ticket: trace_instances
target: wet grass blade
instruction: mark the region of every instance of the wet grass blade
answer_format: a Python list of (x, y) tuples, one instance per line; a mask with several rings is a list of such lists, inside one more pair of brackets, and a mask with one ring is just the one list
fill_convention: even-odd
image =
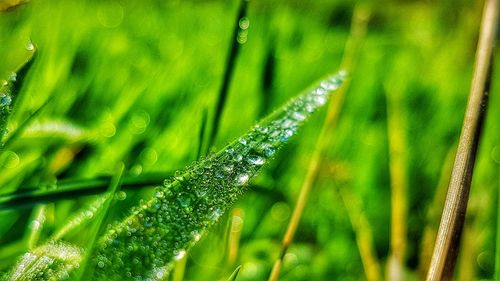
[(475, 160), (481, 130), (487, 106), (492, 66), (492, 61), (498, 18), (499, 4), (497, 0), (486, 0), (484, 7), (481, 29), (477, 50), (473, 78), (457, 152), (440, 225), (429, 270), (427, 276), (427, 280), (449, 280), (453, 279), (454, 270), (459, 248), (460, 239), (464, 223)]
[[(114, 226), (100, 239), (94, 261), (96, 268), (95, 280), (116, 280), (126, 278), (152, 278), (168, 274), (172, 263), (183, 258), (190, 247), (198, 241), (205, 230), (216, 222), (219, 218), (238, 198), (244, 192), (246, 184), (275, 153), (284, 144), (295, 134), (297, 130), (312, 113), (325, 104), (331, 92), (339, 87), (343, 79), (343, 74), (325, 79), (313, 89), (298, 97), (256, 125), (252, 130), (217, 153), (207, 157), (178, 173), (172, 180), (157, 188), (154, 197), (134, 209), (129, 217)], [(139, 260), (129, 264), (124, 269), (124, 262)]]
[[(217, 222), (219, 218), (238, 198), (244, 191), (248, 182), (260, 169), (297, 131), (302, 124), (316, 111), (326, 103), (331, 93), (339, 87), (343, 81), (343, 73), (325, 79), (309, 90), (270, 115), (239, 139), (231, 143), (222, 150), (199, 161), (179, 172), (171, 180), (166, 180), (163, 186), (157, 187), (153, 197), (141, 203), (132, 210), (130, 215), (120, 222), (110, 226), (95, 244), (93, 255), (86, 255), (83, 267), (95, 270), (89, 280), (118, 280), (136, 278), (160, 280), (169, 274), (175, 261), (184, 258), (186, 251), (196, 243), (206, 229)], [(55, 278), (42, 268), (41, 273), (46, 275), (46, 280)], [(44, 258), (42, 254), (37, 260)]]

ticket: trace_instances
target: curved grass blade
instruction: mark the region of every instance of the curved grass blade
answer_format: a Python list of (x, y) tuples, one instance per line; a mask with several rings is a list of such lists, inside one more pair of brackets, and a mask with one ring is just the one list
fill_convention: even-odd
[(234, 271), (231, 275), (227, 280), (228, 281), (235, 281), (240, 271), (242, 266), (240, 264)]

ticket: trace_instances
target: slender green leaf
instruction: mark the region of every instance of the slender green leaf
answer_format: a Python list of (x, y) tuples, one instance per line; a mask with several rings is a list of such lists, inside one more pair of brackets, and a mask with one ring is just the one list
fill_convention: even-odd
[(3, 147), (3, 139), (7, 132), (7, 124), (16, 98), (21, 88), (27, 73), (33, 64), (35, 60), (36, 56), (36, 50), (34, 45), (29, 41), (26, 47), (27, 51), (33, 52), (33, 55), (21, 66), (17, 72), (13, 72), (9, 75), (7, 80), (2, 80), (0, 87), (0, 143)]
[(235, 281), (240, 271), (242, 266), (240, 264), (234, 271), (231, 275), (227, 280), (228, 281)]

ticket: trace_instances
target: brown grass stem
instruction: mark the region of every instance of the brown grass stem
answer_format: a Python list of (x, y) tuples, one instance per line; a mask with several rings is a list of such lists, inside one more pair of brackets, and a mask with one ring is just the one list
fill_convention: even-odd
[(472, 82), (457, 152), (439, 229), (430, 266), (427, 277), (428, 281), (441, 280), (452, 280), (462, 231), (464, 223), (470, 188), (476, 154), (487, 104), (492, 65), (492, 57), (498, 20), (499, 0), (485, 0), (480, 33)]
[(446, 193), (450, 180), (449, 176), (453, 170), (454, 157), (456, 153), (456, 143), (447, 152), (445, 160), (441, 169), (440, 175), (435, 193), (434, 194), (432, 201), (427, 212), (426, 224), (423, 232), (423, 236), (421, 246), (422, 251), (420, 255), (419, 266), (419, 274), (422, 280), (424, 279), (430, 264), (430, 259), (431, 261), (433, 247), (438, 230), (441, 212), (443, 208), (446, 196)]

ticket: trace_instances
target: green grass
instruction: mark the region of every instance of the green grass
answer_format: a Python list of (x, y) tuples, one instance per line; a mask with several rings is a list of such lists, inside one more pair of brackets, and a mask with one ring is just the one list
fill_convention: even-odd
[[(0, 271), (7, 272), (25, 252), (45, 243), (81, 212), (89, 211), (98, 193), (104, 193), (117, 163), (125, 163), (120, 200), (113, 201), (103, 225), (126, 218), (129, 209), (153, 195), (155, 186), (199, 157), (205, 151), (218, 151), (272, 111), (324, 75), (336, 71), (340, 66), (349, 32), (354, 2), (333, 1), (254, 1), (249, 3), (247, 15), (250, 21), (247, 42), (239, 47), (212, 148), (204, 144), (212, 131), (238, 10), (239, 1), (100, 2), (96, 1), (34, 1), (0, 14), (0, 80), (7, 80), (10, 73), (19, 69), (32, 54), (24, 48), (30, 38), (36, 46), (38, 54), (9, 113), (6, 139), (15, 136), (0, 153), (0, 195), (0, 227)], [(404, 141), (405, 160), (397, 163), (405, 176), (407, 205), (405, 254), (403, 258), (404, 273), (409, 280), (423, 278), (426, 273), (420, 271), (427, 249), (422, 247), (425, 227), (438, 227), (439, 216), (427, 214), (432, 210), (441, 213), (443, 201), (434, 199), (448, 152), (457, 144), (469, 88), (481, 14), (482, 2), (450, 1), (433, 2), (411, 1), (387, 1), (375, 3), (355, 66), (350, 73), (350, 82), (336, 127), (329, 134), (330, 141), (322, 154), (320, 168), (293, 242), (284, 259), (280, 280), (330, 280), (332, 275), (341, 280), (366, 280), (358, 248), (367, 247), (358, 241), (369, 231), (375, 257), (383, 270), (391, 254), (391, 160), (390, 134), (394, 132), (387, 109), (402, 116), (397, 132)], [(266, 280), (280, 251), (282, 238), (308, 168), (326, 113), (322, 111), (305, 125), (297, 136), (266, 165), (233, 207), (240, 211), (241, 227), (237, 244), (231, 244), (233, 212), (227, 212), (186, 255), (184, 280), (225, 280), (242, 264), (236, 280)], [(489, 107), (477, 157), (464, 235), (456, 271), (459, 280), (494, 278), (498, 204), (500, 128), (497, 121), (500, 109), (497, 48)], [(63, 238), (74, 245), (84, 246), (94, 220), (90, 219), (68, 233)], [(355, 224), (360, 212), (368, 224)], [(30, 194), (29, 199), (14, 201), (20, 194)], [(235, 261), (228, 258), (235, 246), (237, 250)], [(183, 264), (176, 264), (173, 271), (180, 272)]]

